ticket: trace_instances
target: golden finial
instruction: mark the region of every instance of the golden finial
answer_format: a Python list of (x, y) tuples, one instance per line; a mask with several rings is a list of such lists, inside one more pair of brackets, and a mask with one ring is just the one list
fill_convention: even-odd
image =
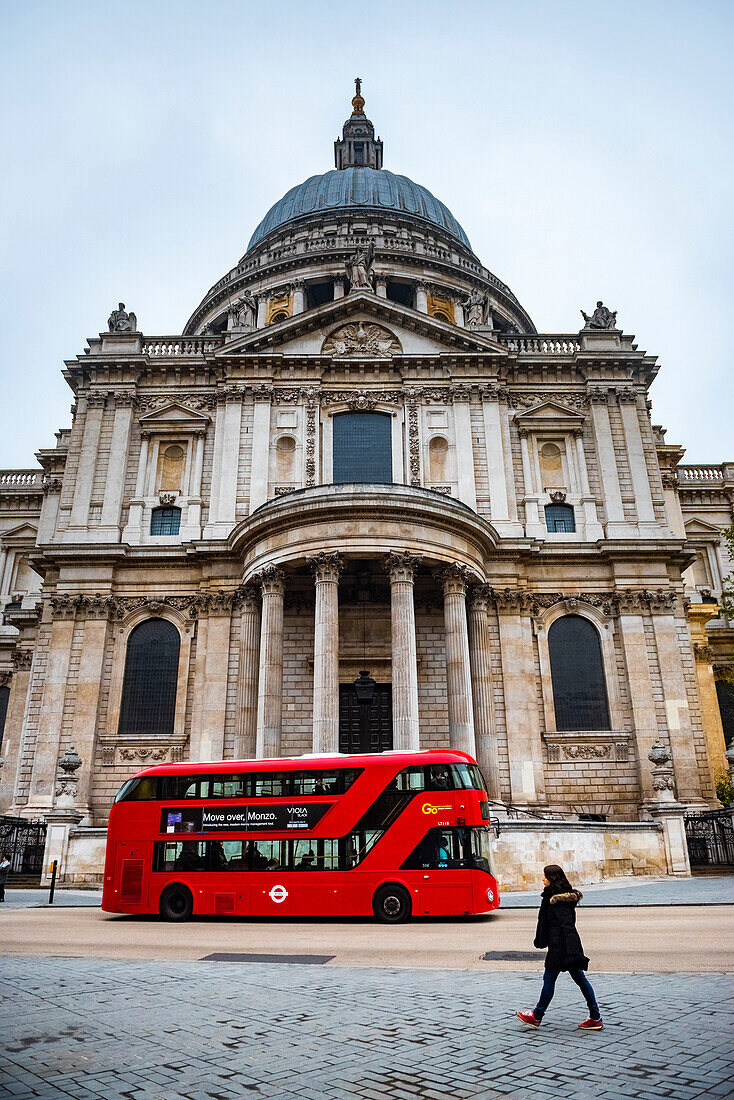
[(352, 100), (353, 111), (352, 115), (360, 115), (364, 114), (365, 101), (361, 94), (361, 78), (355, 78), (355, 85), (356, 93)]

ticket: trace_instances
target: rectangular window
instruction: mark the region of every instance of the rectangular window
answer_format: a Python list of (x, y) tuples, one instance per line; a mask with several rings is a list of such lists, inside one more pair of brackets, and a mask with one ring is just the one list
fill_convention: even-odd
[(384, 413), (357, 412), (336, 414), (333, 418), (333, 482), (337, 484), (360, 483), (392, 483), (392, 417)]
[(355, 164), (360, 165), (364, 164), (364, 143), (354, 143), (354, 160)]

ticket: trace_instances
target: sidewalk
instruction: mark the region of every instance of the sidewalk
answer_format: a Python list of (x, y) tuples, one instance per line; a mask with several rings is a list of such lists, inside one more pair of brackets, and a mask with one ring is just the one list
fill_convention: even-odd
[[(604, 883), (579, 887), (583, 894), (583, 907), (701, 905), (734, 905), (734, 875), (696, 876), (689, 878), (668, 877), (664, 878), (634, 877), (616, 878)], [(535, 890), (524, 892), (501, 892), (501, 908), (537, 908), (543, 884)], [(574, 882), (574, 875), (571, 871), (568, 876)]]
[[(0, 903), (0, 914), (4, 911), (48, 906), (49, 891), (48, 887), (29, 889), (14, 889), (6, 887), (4, 903)], [(102, 891), (90, 889), (66, 889), (57, 887), (54, 896), (53, 908), (87, 906), (101, 906)]]

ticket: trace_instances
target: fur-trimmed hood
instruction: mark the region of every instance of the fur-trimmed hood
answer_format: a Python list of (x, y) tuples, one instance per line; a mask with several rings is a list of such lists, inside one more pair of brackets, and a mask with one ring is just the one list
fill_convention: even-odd
[(575, 890), (565, 893), (559, 893), (550, 897), (550, 904), (553, 905), (561, 902), (576, 905), (581, 899), (583, 895), (580, 890)]

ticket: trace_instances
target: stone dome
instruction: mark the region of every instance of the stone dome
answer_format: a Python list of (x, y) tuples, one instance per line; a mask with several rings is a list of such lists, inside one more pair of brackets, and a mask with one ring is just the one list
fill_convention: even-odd
[(352, 166), (312, 176), (290, 190), (272, 206), (255, 230), (248, 244), (248, 251), (272, 232), (300, 218), (331, 210), (343, 209), (400, 213), (439, 228), (471, 250), (471, 245), (465, 232), (450, 210), (427, 189), (405, 176), (366, 166)]

